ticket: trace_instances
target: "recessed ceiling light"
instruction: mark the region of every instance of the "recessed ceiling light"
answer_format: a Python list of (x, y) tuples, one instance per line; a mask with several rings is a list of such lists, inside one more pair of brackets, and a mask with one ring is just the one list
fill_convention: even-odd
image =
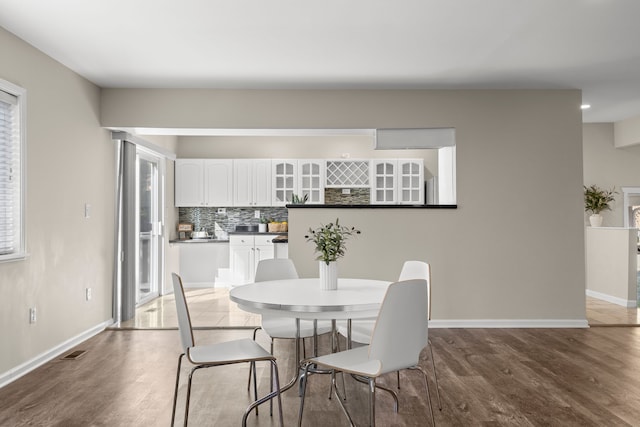
[(589, 104), (583, 104), (579, 107), (583, 110), (585, 110), (591, 108), (591, 105)]

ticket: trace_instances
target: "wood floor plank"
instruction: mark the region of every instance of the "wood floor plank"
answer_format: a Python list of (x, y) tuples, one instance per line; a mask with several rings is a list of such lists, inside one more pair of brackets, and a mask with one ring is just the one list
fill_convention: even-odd
[[(640, 424), (640, 337), (638, 328), (593, 328), (583, 329), (430, 329), (444, 410), (438, 411), (428, 352), (423, 352), (421, 363), (428, 373), (437, 424), (443, 426), (632, 426)], [(76, 361), (53, 360), (0, 390), (0, 426), (169, 426), (177, 357), (180, 352), (178, 331), (142, 330), (104, 332), (77, 347), (88, 352)], [(202, 370), (195, 375), (190, 415), (190, 426), (217, 426), (238, 425), (251, 397), (246, 389), (247, 365), (233, 365)], [(392, 400), (382, 392), (377, 393), (377, 424), (384, 426), (429, 426), (429, 413), (423, 379), (419, 372), (402, 373), (402, 386), (399, 392), (400, 408), (397, 414), (392, 411)], [(310, 379), (304, 419), (304, 426), (344, 426), (349, 425), (336, 401), (327, 399), (329, 377), (317, 375)], [(347, 378), (347, 405), (358, 425), (368, 421), (366, 386)], [(203, 344), (251, 336), (250, 330), (196, 331), (196, 340)], [(283, 383), (294, 373), (291, 342), (276, 342), (276, 353), (283, 370)], [(292, 389), (283, 395), (286, 425), (296, 424), (299, 401), (296, 390)], [(267, 404), (261, 408), (258, 416), (250, 415), (249, 426), (277, 426), (277, 418), (269, 417)], [(260, 393), (266, 393), (269, 385), (269, 368), (261, 365), (258, 369)], [(183, 417), (187, 369), (180, 387), (178, 419)], [(387, 375), (380, 382), (395, 388), (395, 375)], [(258, 342), (268, 347), (268, 340), (261, 336)], [(329, 345), (324, 337), (321, 341), (323, 352)]]

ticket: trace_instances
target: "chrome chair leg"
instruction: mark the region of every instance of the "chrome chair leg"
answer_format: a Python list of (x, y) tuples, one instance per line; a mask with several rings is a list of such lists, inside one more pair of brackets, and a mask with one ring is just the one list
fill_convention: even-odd
[(431, 417), (432, 425), (435, 427), (435, 422), (434, 413), (431, 401), (430, 392), (427, 375), (425, 371), (419, 366), (416, 366), (415, 369), (419, 370), (423, 375), (425, 381), (427, 396), (427, 400), (428, 400)]
[(192, 382), (192, 377), (196, 370), (203, 368), (204, 367), (200, 365), (191, 369), (190, 373), (189, 374), (187, 390), (185, 409), (184, 420), (184, 427), (187, 427), (188, 419), (189, 406), (190, 402), (190, 398)]
[[(250, 374), (253, 373), (254, 394), (254, 400), (258, 400), (257, 383), (257, 372), (256, 368), (255, 361), (250, 363)], [(258, 416), (258, 408), (256, 405), (256, 416)]]
[(182, 360), (185, 355), (185, 353), (183, 353), (179, 356), (178, 361), (178, 365), (176, 375), (176, 381), (174, 394), (173, 405), (172, 413), (171, 426), (172, 427), (174, 426), (176, 409), (177, 401), (177, 397), (179, 385), (179, 381), (181, 368), (181, 364)]
[(375, 427), (375, 397), (376, 383), (375, 378), (369, 378), (368, 382), (369, 384), (369, 410), (370, 422), (370, 426)]
[(254, 402), (246, 409), (242, 419), (242, 426), (245, 427), (249, 413), (256, 407), (265, 402), (270, 399), (270, 401), (276, 396), (278, 400), (280, 423), (281, 427), (284, 427), (283, 418), (283, 414), (280, 389), (279, 376), (277, 367), (277, 363), (274, 359), (270, 360), (272, 367), (271, 369), (273, 373), (276, 390), (272, 392), (258, 400)]
[(303, 375), (304, 381), (302, 381), (302, 388), (300, 398), (300, 405), (298, 419), (298, 426), (301, 427), (304, 405), (305, 398), (306, 392), (306, 388), (308, 377), (308, 371), (310, 364), (311, 363), (306, 362), (304, 366), (304, 371)]
[[(251, 390), (250, 389), (251, 379), (253, 367), (254, 369), (255, 367), (253, 363), (251, 366), (250, 364), (250, 369), (248, 377), (247, 387), (247, 391)], [(260, 326), (253, 329), (253, 340), (255, 341), (256, 339), (257, 331), (262, 328)]]
[(400, 371), (396, 371), (397, 377), (397, 389), (400, 390)]
[(430, 351), (430, 355), (433, 371), (436, 386), (436, 390), (438, 402), (438, 406), (440, 411), (442, 410), (441, 397), (440, 399), (439, 384), (436, 369), (431, 340), (429, 338), (428, 342), (428, 346)]

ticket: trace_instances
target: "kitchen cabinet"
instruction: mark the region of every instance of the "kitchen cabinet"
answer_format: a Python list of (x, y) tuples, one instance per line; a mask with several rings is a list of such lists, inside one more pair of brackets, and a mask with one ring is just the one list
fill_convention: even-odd
[(371, 194), (371, 203), (378, 204), (424, 204), (424, 185), (423, 178), (424, 174), (423, 159), (372, 159)]
[(233, 164), (233, 206), (272, 206), (271, 184), (272, 182), (271, 159), (234, 159)]
[(315, 159), (298, 159), (297, 180), (298, 187), (296, 191), (303, 197), (306, 195), (308, 196), (307, 204), (323, 204), (324, 200), (325, 160)]
[(232, 193), (233, 163), (232, 159), (177, 159), (175, 163), (175, 207), (227, 206), (231, 206), (233, 201)]
[(324, 203), (324, 178), (325, 160), (315, 159), (306, 159), (290, 160), (274, 159), (272, 162), (272, 172), (273, 178), (272, 185), (273, 195), (272, 200), (273, 206), (283, 206), (291, 202), (294, 194), (303, 199), (306, 194), (308, 204), (320, 204)]
[(220, 242), (202, 243), (176, 243), (179, 247), (179, 271), (185, 287), (201, 287), (224, 286), (225, 284), (219, 282), (219, 275), (221, 271), (229, 268), (229, 244)]
[(361, 188), (366, 188), (370, 187), (370, 160), (365, 159), (359, 160), (327, 160), (325, 172), (326, 176), (326, 187), (331, 188), (340, 188), (344, 187)]
[(297, 193), (297, 160), (292, 160), (272, 159), (272, 206), (282, 206), (292, 202), (293, 195)]
[(240, 235), (230, 235), (229, 254), (231, 274), (235, 284), (251, 283), (254, 279), (257, 266), (260, 260), (274, 258), (274, 245), (272, 241), (274, 235), (262, 235), (244, 234)]
[(424, 163), (422, 159), (397, 159), (398, 185), (398, 203), (403, 204), (424, 204)]

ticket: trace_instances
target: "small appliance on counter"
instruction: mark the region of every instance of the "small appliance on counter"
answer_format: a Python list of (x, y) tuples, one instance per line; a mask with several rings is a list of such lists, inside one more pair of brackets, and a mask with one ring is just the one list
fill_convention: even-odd
[(179, 236), (179, 240), (186, 240), (190, 238), (190, 235), (193, 231), (193, 224), (187, 223), (179, 223), (177, 229)]

